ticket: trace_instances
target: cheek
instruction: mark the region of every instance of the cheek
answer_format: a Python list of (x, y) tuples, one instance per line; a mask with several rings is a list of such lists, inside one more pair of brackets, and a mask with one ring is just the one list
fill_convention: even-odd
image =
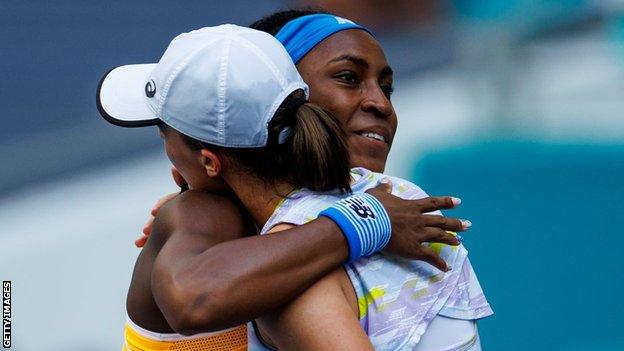
[(392, 136), (393, 141), (396, 133), (396, 131), (398, 127), (398, 119), (395, 112), (390, 120), (391, 128), (393, 129), (391, 130)]
[(188, 180), (193, 177), (192, 164), (188, 154), (176, 143), (169, 143), (165, 142), (165, 151), (168, 158), (171, 162), (177, 169), (181, 173), (184, 178)]
[(171, 162), (171, 163), (175, 165), (176, 163), (176, 158), (175, 151), (173, 147), (170, 142), (165, 141), (164, 144), (165, 152), (168, 158)]
[(355, 113), (357, 109), (357, 102), (352, 97), (337, 89), (331, 92), (316, 91), (316, 93), (311, 88), (310, 101), (316, 104), (333, 115), (341, 124), (343, 128), (347, 131), (349, 130), (349, 123), (352, 117)]

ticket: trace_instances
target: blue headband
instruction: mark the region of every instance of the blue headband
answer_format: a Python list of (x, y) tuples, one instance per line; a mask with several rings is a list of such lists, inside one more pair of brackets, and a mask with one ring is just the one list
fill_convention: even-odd
[(295, 64), (299, 62), (309, 51), (326, 38), (340, 31), (350, 29), (360, 29), (372, 34), (369, 30), (349, 20), (329, 14), (313, 14), (297, 18), (287, 23), (275, 36), (284, 46)]

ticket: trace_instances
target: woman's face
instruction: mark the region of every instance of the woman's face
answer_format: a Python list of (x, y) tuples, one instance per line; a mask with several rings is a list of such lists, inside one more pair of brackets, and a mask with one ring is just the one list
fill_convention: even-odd
[(364, 167), (377, 172), (383, 171), (397, 126), (397, 118), (390, 99), (393, 83), (392, 71), (381, 48), (376, 40), (365, 31), (354, 29), (339, 32), (325, 39), (305, 56), (297, 65), (298, 70), (310, 88), (310, 101), (324, 108), (340, 120), (347, 135), (352, 166)]

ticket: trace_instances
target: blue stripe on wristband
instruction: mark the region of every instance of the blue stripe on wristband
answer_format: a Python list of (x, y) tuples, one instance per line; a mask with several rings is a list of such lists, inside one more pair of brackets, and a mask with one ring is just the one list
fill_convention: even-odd
[(347, 237), (353, 241), (353, 245), (357, 246), (357, 250), (351, 250), (352, 243), (350, 243), (350, 250), (349, 263), (357, 259), (362, 256), (362, 254), (368, 247), (368, 243), (364, 234), (365, 233), (369, 232), (369, 229), (360, 221), (358, 219), (345, 205), (339, 202), (335, 205), (335, 209), (351, 224), (354, 226), (355, 231)]
[(348, 261), (349, 263), (354, 261), (361, 257), (361, 243), (359, 238), (358, 231), (348, 217), (340, 210), (334, 207), (330, 207), (319, 214), (319, 216), (324, 216), (329, 218), (338, 225), (346, 238), (349, 249), (349, 254)]
[(368, 204), (372, 207), (373, 211), (376, 215), (376, 221), (374, 222), (380, 229), (382, 233), (385, 233), (377, 243), (374, 247), (371, 247), (370, 254), (373, 254), (374, 252), (381, 251), (388, 243), (390, 239), (391, 227), (389, 217), (387, 213), (379, 201), (373, 196), (365, 193), (363, 196)]
[(366, 252), (368, 252), (371, 245), (370, 235), (374, 230), (364, 221), (363, 221), (357, 216), (344, 204), (340, 204), (338, 208), (339, 208), (342, 213), (346, 215), (349, 219), (355, 223), (357, 228), (359, 229), (358, 234), (358, 240), (360, 241), (361, 251), (360, 256), (365, 255)]
[(369, 256), (376, 252), (381, 251), (388, 243), (390, 239), (391, 229), (389, 217), (387, 213), (381, 204), (376, 198), (369, 194), (364, 193), (351, 196), (341, 200), (336, 203), (331, 207), (320, 213), (319, 216), (325, 216), (331, 219), (338, 224), (346, 238), (349, 246), (349, 263), (363, 256)]
[(380, 226), (381, 230), (387, 231), (389, 234), (384, 238), (387, 239), (383, 242), (380, 242), (380, 247), (383, 249), (389, 243), (391, 235), (390, 236), (391, 230), (391, 223), (388, 215), (385, 209), (381, 203), (373, 196), (366, 193), (362, 195), (364, 195), (368, 203), (374, 208), (376, 213), (378, 214), (381, 220), (378, 225)]

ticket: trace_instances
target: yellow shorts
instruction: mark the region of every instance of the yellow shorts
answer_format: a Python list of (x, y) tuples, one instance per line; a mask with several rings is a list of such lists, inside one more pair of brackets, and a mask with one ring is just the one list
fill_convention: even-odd
[(196, 351), (204, 350), (225, 351), (242, 351), (247, 350), (247, 329), (245, 325), (223, 331), (211, 333), (203, 333), (191, 336), (185, 336), (178, 334), (160, 334), (148, 331), (135, 325), (132, 321), (128, 320), (125, 327), (125, 342), (122, 351)]

